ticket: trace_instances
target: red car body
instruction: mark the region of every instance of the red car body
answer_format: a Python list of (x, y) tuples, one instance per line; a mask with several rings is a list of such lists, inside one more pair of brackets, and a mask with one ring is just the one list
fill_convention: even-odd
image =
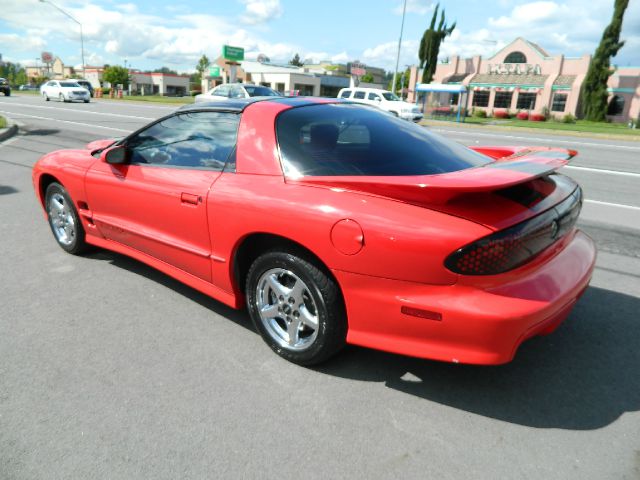
[[(596, 254), (593, 242), (572, 223), (562, 236), (520, 265), (501, 273), (476, 275), (455, 272), (445, 264), (452, 254), (466, 245), (539, 216), (574, 196), (577, 202), (579, 187), (569, 178), (552, 172), (566, 164), (575, 153), (559, 149), (504, 147), (475, 147), (476, 151), (495, 159), (488, 166), (438, 175), (404, 176), (297, 176), (284, 174), (275, 125), (278, 116), (286, 110), (329, 101), (298, 99), (253, 102), (243, 108), (237, 134), (236, 163), (234, 172), (160, 168), (128, 164), (116, 165), (104, 162), (114, 140), (92, 142), (83, 150), (65, 150), (46, 155), (33, 167), (33, 186), (42, 205), (47, 185), (55, 180), (66, 188), (83, 223), (87, 243), (131, 256), (232, 307), (244, 307), (243, 281), (247, 260), (264, 241), (287, 241), (309, 252), (333, 274), (344, 299), (348, 326), (347, 343), (418, 357), (471, 364), (499, 364), (511, 361), (519, 345), (527, 338), (552, 331), (565, 319), (591, 279)], [(526, 206), (500, 193), (524, 184), (543, 193), (538, 201)]]

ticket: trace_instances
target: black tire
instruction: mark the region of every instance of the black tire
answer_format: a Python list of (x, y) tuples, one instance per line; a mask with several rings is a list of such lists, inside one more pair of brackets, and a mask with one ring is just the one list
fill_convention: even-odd
[[(308, 366), (318, 364), (325, 361), (340, 351), (346, 343), (347, 323), (344, 305), (338, 285), (332, 278), (303, 254), (296, 254), (279, 251), (269, 251), (257, 258), (249, 269), (246, 281), (246, 297), (249, 313), (257, 330), (268, 345), (279, 355), (287, 360), (300, 365)], [(296, 350), (284, 345), (267, 328), (260, 315), (258, 304), (260, 300), (259, 285), (263, 276), (274, 269), (281, 269), (291, 272), (304, 283), (304, 293), (310, 295), (317, 320), (317, 327), (314, 340), (302, 350)], [(286, 320), (282, 319), (277, 320), (286, 327)], [(301, 332), (308, 328), (303, 324)]]
[(5, 91), (5, 96), (7, 96), (7, 97), (11, 95), (11, 94), (10, 90), (6, 90), (8, 91)]
[(50, 99), (46, 93), (44, 96), (46, 101), (50, 101)]
[[(45, 207), (50, 228), (59, 246), (68, 253), (76, 255), (86, 251), (90, 248), (85, 239), (85, 231), (76, 209), (68, 193), (64, 187), (58, 183), (53, 182), (47, 188), (45, 194)], [(64, 206), (68, 209), (68, 214), (73, 218), (73, 226), (75, 231), (69, 242), (62, 241), (56, 231), (56, 227), (54, 224), (54, 219), (56, 210), (52, 204), (54, 199), (58, 199), (62, 197)]]
[(88, 103), (91, 101), (89, 100), (84, 100), (84, 103)]

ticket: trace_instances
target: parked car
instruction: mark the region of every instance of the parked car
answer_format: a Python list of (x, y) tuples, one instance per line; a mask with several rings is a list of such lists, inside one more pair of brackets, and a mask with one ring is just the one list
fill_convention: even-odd
[(38, 87), (35, 85), (28, 84), (24, 84), (19, 86), (19, 90), (22, 91), (27, 91), (38, 90)]
[(258, 85), (238, 83), (230, 83), (216, 86), (208, 92), (194, 96), (194, 102), (225, 101), (229, 99), (260, 97), (264, 96), (269, 97), (278, 97), (282, 96), (280, 93), (268, 87)]
[(11, 92), (11, 89), (8, 81), (4, 78), (0, 78), (0, 92), (4, 93), (5, 96), (10, 96)]
[(337, 97), (359, 103), (373, 105), (405, 120), (418, 121), (424, 117), (419, 107), (413, 104), (403, 101), (392, 92), (380, 89), (355, 87), (351, 88), (340, 89)]
[(65, 81), (68, 81), (75, 82), (89, 91), (90, 95), (90, 97), (94, 97), (94, 89), (92, 85), (88, 80), (82, 79), (69, 79)]
[(90, 94), (88, 90), (74, 81), (66, 80), (51, 80), (40, 86), (40, 92), (47, 102), (52, 98), (54, 98), (63, 102), (82, 101), (85, 103), (90, 103)]
[[(509, 362), (524, 339), (553, 331), (566, 317), (590, 282), (596, 255), (594, 241), (575, 227), (582, 203), (582, 191), (573, 179), (557, 173), (577, 152), (560, 148), (463, 146), (371, 107), (329, 99), (263, 97), (187, 105), (120, 140), (96, 140), (83, 149), (55, 151), (42, 157), (33, 168), (33, 186), (58, 245), (70, 254), (79, 254), (92, 245), (131, 256), (234, 308), (247, 307), (258, 332), (278, 355), (304, 366), (327, 360), (346, 343), (454, 363), (495, 364)], [(73, 289), (73, 278), (52, 277), (50, 282)]]

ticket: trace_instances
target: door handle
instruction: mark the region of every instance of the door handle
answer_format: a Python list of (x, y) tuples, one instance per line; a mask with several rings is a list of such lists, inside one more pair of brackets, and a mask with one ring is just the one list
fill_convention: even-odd
[(186, 193), (182, 192), (184, 193), (181, 193), (181, 202), (183, 203), (195, 205), (202, 202), (202, 197), (199, 196), (194, 194)]

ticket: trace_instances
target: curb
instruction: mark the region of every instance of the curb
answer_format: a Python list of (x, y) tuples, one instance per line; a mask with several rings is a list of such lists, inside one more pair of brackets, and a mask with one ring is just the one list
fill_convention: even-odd
[(10, 138), (15, 135), (18, 130), (18, 125), (9, 119), (5, 117), (9, 126), (0, 130), (0, 142), (1, 142)]

